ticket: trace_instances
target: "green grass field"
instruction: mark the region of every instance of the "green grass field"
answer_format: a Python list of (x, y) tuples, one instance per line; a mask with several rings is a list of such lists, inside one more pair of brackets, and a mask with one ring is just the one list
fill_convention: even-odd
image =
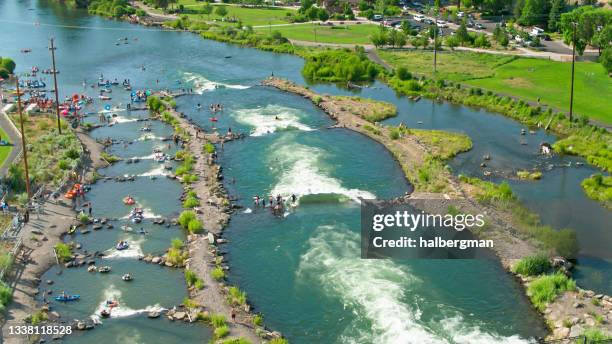
[[(256, 8), (248, 7), (241, 7), (236, 5), (224, 4), (228, 12), (225, 18), (231, 18), (235, 17), (241, 20), (244, 25), (250, 25), (254, 26), (274, 24), (282, 24), (289, 23), (287, 13), (294, 15), (298, 12), (292, 9), (265, 7)], [(221, 6), (221, 4), (213, 4), (213, 11), (210, 15), (200, 14), (192, 14), (188, 13), (187, 15), (191, 20), (210, 21), (216, 20), (221, 23), (221, 17), (214, 13), (217, 6)], [(203, 6), (203, 2), (197, 2), (194, 0), (180, 0), (177, 4), (182, 4), (187, 12), (200, 10)]]
[[(542, 103), (564, 111), (569, 110), (571, 63), (550, 61), (541, 59), (517, 58), (509, 56), (463, 52), (445, 52), (437, 55), (437, 68), (439, 77), (479, 87), (499, 93), (523, 98), (535, 102), (539, 97)], [(594, 62), (577, 62), (575, 72), (574, 114), (583, 115), (607, 124), (612, 124), (612, 96), (612, 78), (608, 77), (602, 65)], [(410, 71), (432, 76), (433, 53), (429, 51), (379, 51), (379, 55), (393, 67), (404, 66)]]
[[(271, 30), (281, 32), (284, 37), (295, 40), (315, 42), (315, 27), (316, 29), (316, 42), (321, 43), (350, 44), (370, 44), (369, 35), (378, 30), (378, 25), (339, 25), (331, 26), (307, 24), (299, 24), (301, 25), (282, 26), (272, 27)], [(257, 28), (257, 31), (268, 32), (269, 28)]]
[[(0, 146), (0, 166), (4, 166), (3, 165), (6, 159), (12, 150), (13, 149), (12, 145), (8, 145), (10, 146)], [(6, 133), (3, 128), (0, 128), (0, 135), (1, 139), (10, 142), (8, 135)]]

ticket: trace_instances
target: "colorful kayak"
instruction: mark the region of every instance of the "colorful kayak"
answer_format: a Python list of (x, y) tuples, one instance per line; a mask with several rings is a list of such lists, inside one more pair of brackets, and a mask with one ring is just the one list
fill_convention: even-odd
[(62, 295), (55, 297), (55, 300), (58, 301), (64, 302), (75, 301), (79, 299), (80, 297), (80, 295), (76, 295), (76, 294), (74, 295)]

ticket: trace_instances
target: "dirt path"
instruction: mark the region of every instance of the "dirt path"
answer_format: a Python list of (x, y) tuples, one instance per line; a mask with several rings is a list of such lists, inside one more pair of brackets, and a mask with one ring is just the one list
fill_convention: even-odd
[[(195, 160), (194, 169), (198, 175), (199, 180), (189, 186), (196, 192), (201, 204), (196, 210), (205, 230), (218, 237), (229, 220), (229, 202), (219, 179), (220, 167), (215, 163), (210, 154), (204, 152), (203, 148), (206, 143), (213, 142), (218, 142), (222, 139), (218, 135), (201, 133), (197, 126), (175, 111), (172, 111), (174, 116), (179, 120), (180, 125), (187, 133), (190, 139), (185, 148), (193, 155)], [(262, 339), (255, 334), (249, 307), (243, 309), (231, 308), (226, 299), (227, 291), (227, 286), (214, 280), (210, 273), (215, 267), (216, 248), (209, 243), (206, 234), (193, 234), (188, 236), (188, 248), (190, 257), (185, 268), (194, 271), (204, 282), (205, 287), (201, 290), (190, 288), (190, 297), (210, 313), (223, 314), (228, 320), (231, 337), (243, 337), (253, 343), (261, 343)], [(232, 309), (236, 315), (236, 322), (231, 321)]]

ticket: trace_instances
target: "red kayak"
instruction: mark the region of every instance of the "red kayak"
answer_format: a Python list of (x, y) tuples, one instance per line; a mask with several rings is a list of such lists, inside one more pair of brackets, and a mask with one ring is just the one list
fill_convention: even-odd
[(216, 122), (219, 120), (215, 117), (213, 117), (209, 119), (211, 122)]

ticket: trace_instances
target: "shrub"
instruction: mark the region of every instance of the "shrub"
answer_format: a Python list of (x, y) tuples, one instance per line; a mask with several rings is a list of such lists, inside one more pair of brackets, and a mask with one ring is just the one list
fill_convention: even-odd
[(203, 151), (206, 153), (211, 154), (215, 152), (215, 147), (212, 143), (208, 142), (206, 143), (205, 143), (203, 147)]
[(86, 224), (90, 223), (90, 219), (88, 215), (86, 214), (81, 214), (79, 218), (79, 220), (82, 224)]
[(533, 276), (538, 275), (544, 273), (550, 269), (551, 265), (549, 260), (547, 256), (541, 255), (537, 255), (523, 258), (513, 266), (512, 271), (515, 273), (520, 274), (526, 276)]
[(72, 254), (71, 247), (68, 245), (64, 243), (59, 243), (55, 245), (55, 251), (59, 261), (62, 262), (70, 261), (72, 258)]
[(178, 250), (181, 250), (184, 246), (184, 244), (182, 240), (178, 238), (173, 238), (171, 241), (171, 248)]
[(390, 131), (389, 135), (392, 140), (396, 140), (400, 138), (400, 130), (397, 128), (392, 128)]
[[(585, 337), (588, 343), (595, 343), (605, 341), (612, 339), (612, 336), (607, 335), (598, 329), (594, 328), (592, 328), (585, 330), (581, 335)], [(581, 338), (576, 340), (576, 343), (583, 343), (583, 338)]]
[(12, 298), (12, 289), (2, 281), (0, 281), (0, 312), (4, 310), (7, 305), (11, 302)]
[(200, 205), (200, 201), (197, 198), (193, 197), (187, 197), (183, 203), (183, 208), (192, 208), (196, 207)]
[(289, 343), (286, 339), (282, 338), (274, 338), (268, 342), (270, 343), (268, 344), (289, 344)]
[(252, 321), (254, 326), (262, 326), (263, 324), (263, 318), (260, 314), (254, 316)]
[(48, 318), (47, 313), (41, 310), (40, 310), (33, 314), (27, 319), (30, 324), (35, 326), (36, 325), (47, 320), (48, 320)]
[(212, 314), (210, 317), (210, 321), (212, 326), (215, 328), (226, 326), (226, 320), (224, 315), (220, 314)]
[(203, 228), (202, 224), (199, 220), (195, 219), (194, 219), (190, 221), (188, 225), (188, 231), (193, 234), (196, 234), (202, 232)]
[(407, 68), (402, 66), (397, 69), (396, 74), (399, 79), (403, 81), (412, 79), (412, 75), (408, 70)]
[(191, 221), (196, 219), (196, 215), (195, 212), (191, 211), (184, 211), (179, 215), (178, 222), (184, 229), (188, 229), (188, 225)]
[(185, 271), (185, 279), (188, 286), (192, 286), (197, 280), (198, 279), (196, 273), (191, 270), (187, 269)]
[(553, 301), (557, 296), (559, 294), (566, 291), (572, 291), (576, 289), (576, 282), (561, 273), (555, 273), (557, 274), (541, 276), (529, 283), (527, 292), (532, 302), (537, 309), (541, 311), (545, 310), (547, 304)]
[(225, 271), (220, 267), (216, 267), (211, 271), (211, 275), (215, 280), (219, 281), (224, 279), (225, 277)]
[(198, 278), (194, 283), (193, 286), (198, 290), (200, 290), (204, 288), (204, 282), (203, 280)]
[(226, 326), (216, 327), (214, 330), (214, 334), (215, 338), (221, 338), (226, 337), (229, 333), (229, 328), (226, 324)]
[(231, 305), (245, 305), (247, 301), (247, 297), (246, 292), (242, 291), (237, 287), (233, 286), (229, 288), (229, 293), (228, 300)]
[(193, 309), (199, 307), (199, 305), (196, 301), (191, 299), (187, 297), (183, 299), (183, 304), (186, 308)]

